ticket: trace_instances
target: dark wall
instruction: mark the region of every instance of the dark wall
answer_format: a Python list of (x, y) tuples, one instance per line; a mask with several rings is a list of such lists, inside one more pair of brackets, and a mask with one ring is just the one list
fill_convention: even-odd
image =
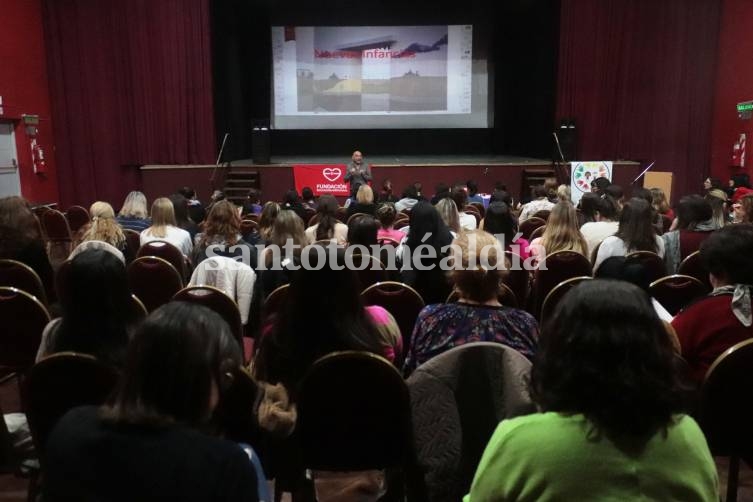
[(215, 115), (218, 146), (226, 132), (231, 133), (224, 160), (251, 158), (251, 125), (254, 120), (269, 120), (271, 112), (271, 57), (270, 26), (275, 25), (351, 25), (472, 24), (484, 43), (474, 45), (474, 54), (486, 51), (492, 78), (490, 90), (494, 115), (494, 127), (489, 129), (319, 130), (275, 130), (271, 132), (272, 155), (317, 155), (349, 152), (356, 146), (372, 155), (395, 154), (504, 153), (549, 158), (555, 101), (559, 15), (559, 2), (555, 0), (510, 0), (426, 1), (372, 0), (368, 3), (339, 0), (274, 2), (270, 0), (213, 0), (212, 4), (212, 38)]

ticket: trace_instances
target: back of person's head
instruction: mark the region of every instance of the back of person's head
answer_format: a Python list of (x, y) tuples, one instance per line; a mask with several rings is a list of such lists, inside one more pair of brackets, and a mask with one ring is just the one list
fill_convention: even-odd
[(233, 371), (241, 366), (242, 360), (240, 349), (227, 323), (215, 312), (204, 306), (179, 302), (171, 302), (157, 309), (138, 328), (129, 346), (125, 370), (120, 383), (111, 402), (103, 408), (103, 415), (107, 420), (118, 423), (158, 426), (180, 424), (197, 427), (208, 421), (221, 391), (229, 384)]
[(188, 223), (190, 220), (188, 212), (188, 199), (183, 195), (179, 193), (171, 194), (169, 198), (173, 205), (175, 216), (176, 221), (179, 226)]
[(655, 210), (663, 214), (669, 211), (670, 207), (666, 195), (662, 189), (657, 187), (655, 187), (650, 189), (652, 197), (652, 205)]
[(313, 190), (309, 187), (303, 187), (301, 195), (304, 201), (310, 201), (314, 199), (314, 195)]
[(583, 194), (579, 202), (579, 207), (584, 220), (584, 222), (592, 222), (596, 221), (596, 214), (598, 211), (599, 203), (601, 199), (600, 195), (593, 192), (588, 192)]
[(632, 190), (632, 198), (635, 198), (645, 200), (649, 205), (653, 205), (653, 195), (649, 189), (641, 187), (637, 187)]
[(710, 234), (700, 246), (700, 255), (705, 267), (715, 278), (720, 285), (727, 284), (742, 284), (753, 285), (753, 247), (753, 225), (745, 223), (726, 226)]
[(178, 192), (177, 193), (183, 196), (188, 200), (194, 199), (196, 195), (194, 189), (190, 187), (186, 186), (185, 186), (176, 191)]
[(650, 270), (642, 263), (636, 260), (630, 260), (623, 256), (613, 256), (603, 260), (595, 272), (593, 277), (601, 279), (610, 279), (628, 282), (637, 286), (647, 292), (654, 277)]
[(259, 204), (260, 202), (261, 194), (260, 190), (254, 188), (250, 188), (247, 194), (247, 199), (249, 203), (254, 204)]
[(382, 190), (386, 193), (391, 194), (392, 192), (392, 183), (390, 179), (385, 179), (382, 184)]
[(81, 242), (95, 240), (106, 242), (118, 248), (122, 248), (125, 243), (126, 237), (120, 225), (116, 222), (113, 208), (109, 203), (101, 201), (96, 201), (90, 207), (89, 212), (91, 219), (90, 223), (85, 226), (81, 229), (79, 234)]
[(438, 182), (435, 188), (435, 198), (440, 199), (445, 197), (449, 197), (450, 193), (450, 188), (447, 184), (443, 182)]
[(623, 207), (619, 222), (619, 227), (616, 236), (623, 240), (628, 252), (639, 251), (646, 251), (657, 252), (658, 248), (655, 231), (652, 222), (653, 217), (652, 208), (649, 202), (643, 199), (633, 197)]
[(479, 303), (483, 303), (497, 298), (499, 291), (499, 284), (506, 277), (505, 254), (498, 240), (492, 235), (482, 230), (461, 233), (453, 242), (453, 251), (451, 263), (453, 269), (449, 276), (460, 294), (461, 298)]
[(418, 194), (415, 185), (411, 184), (412, 185), (409, 185), (404, 189), (402, 193), (402, 197), (406, 199), (418, 199)]
[(478, 188), (477, 183), (473, 180), (469, 180), (466, 182), (466, 186), (468, 193), (469, 196), (475, 196), (478, 192)]
[(452, 190), (451, 197), (455, 203), (459, 211), (463, 211), (467, 204), (468, 198), (465, 186), (461, 185), (456, 185)]
[(611, 181), (605, 177), (596, 177), (591, 183), (591, 191), (599, 195), (601, 195), (610, 184), (611, 186)]
[(745, 173), (738, 173), (740, 174), (735, 174), (731, 176), (730, 180), (732, 183), (733, 188), (737, 188), (742, 187), (747, 188), (751, 188), (749, 175)]
[(624, 439), (630, 444), (635, 440), (646, 440), (670, 423), (673, 414), (684, 411), (685, 395), (672, 343), (663, 324), (654, 311), (647, 295), (634, 285), (616, 281), (594, 280), (582, 282), (565, 295), (553, 315), (543, 326), (539, 350), (532, 369), (531, 388), (534, 401), (545, 411), (585, 415), (596, 428), (597, 432), (617, 441)]
[(409, 219), (409, 232), (406, 244), (413, 251), (422, 244), (426, 244), (432, 247), (439, 253), (442, 247), (449, 245), (452, 241), (452, 236), (446, 224), (445, 224), (436, 208), (426, 201), (420, 201), (415, 205), (411, 211)]
[(0, 258), (14, 258), (31, 242), (36, 241), (40, 243), (42, 238), (39, 232), (40, 227), (26, 200), (17, 196), (0, 198)]
[(281, 247), (285, 245), (288, 240), (292, 241), (292, 245), (303, 246), (307, 243), (304, 231), (304, 225), (302, 220), (294, 211), (286, 210), (282, 210), (277, 216), (274, 221), (271, 234), (269, 239), (270, 243)]
[(450, 198), (443, 198), (438, 201), (435, 207), (442, 219), (449, 229), (455, 232), (460, 232), (460, 222), (458, 209), (454, 200)]
[(700, 223), (706, 222), (712, 218), (713, 212), (711, 205), (705, 198), (699, 195), (689, 195), (681, 198), (676, 208), (678, 224), (677, 229), (693, 229)]
[(558, 251), (569, 250), (575, 251), (583, 254), (587, 253), (588, 246), (579, 229), (579, 224), (576, 210), (572, 204), (568, 202), (559, 202), (553, 206), (549, 217), (541, 240), (541, 244), (544, 248), (546, 253), (550, 254)]
[(376, 211), (376, 216), (380, 223), (383, 229), (389, 229), (394, 223), (396, 219), (397, 213), (394, 203), (386, 202), (381, 204)]
[(131, 191), (126, 197), (119, 213), (119, 217), (145, 219), (148, 217), (147, 200), (144, 194), (139, 191)]
[(423, 186), (421, 182), (419, 181), (415, 181), (413, 185), (416, 190), (417, 196), (419, 199), (422, 195), (422, 188)]
[(543, 185), (535, 185), (532, 189), (532, 198), (535, 199), (539, 199), (547, 197), (548, 193), (547, 192), (547, 188)]
[(133, 323), (130, 292), (124, 263), (112, 253), (99, 249), (91, 249), (79, 253), (71, 261), (64, 287), (60, 292), (60, 301), (63, 313), (60, 327), (55, 336), (54, 351), (76, 351), (90, 354), (110, 364), (119, 365), (123, 363), (126, 348), (128, 344), (130, 327)]
[(163, 227), (169, 225), (176, 226), (176, 221), (174, 207), (170, 199), (165, 197), (160, 197), (153, 202), (151, 210), (151, 215), (153, 226), (158, 227)]
[(546, 192), (546, 196), (552, 198), (557, 198), (557, 193), (558, 183), (556, 178), (551, 177), (544, 180), (544, 188)]
[(227, 200), (221, 200), (214, 204), (206, 218), (203, 238), (201, 244), (205, 245), (214, 240), (224, 241), (227, 245), (232, 245), (237, 242), (240, 234), (240, 216), (235, 205), (231, 202)]
[(606, 220), (613, 221), (617, 219), (620, 213), (620, 209), (617, 201), (609, 195), (605, 195), (597, 200), (596, 210), (600, 218)]
[(742, 210), (743, 215), (741, 221), (745, 223), (749, 223), (753, 222), (753, 194), (740, 197), (736, 203), (740, 205)]
[(317, 208), (317, 212), (320, 216), (317, 226), (316, 233), (316, 240), (332, 239), (335, 229), (338, 222), (336, 215), (338, 208), (338, 203), (334, 196), (327, 194), (320, 196)]
[(286, 192), (283, 199), (283, 206), (293, 206), (299, 203), (300, 199), (298, 192), (294, 188)]
[(355, 218), (349, 223), (348, 228), (347, 240), (349, 245), (361, 245), (369, 247), (377, 245), (377, 237), (379, 226), (376, 219), (373, 216), (364, 214)]
[(271, 234), (274, 222), (280, 211), (280, 206), (275, 202), (268, 201), (270, 202), (265, 203), (262, 209), (259, 221), (259, 233), (263, 240), (268, 240)]
[(373, 191), (369, 185), (364, 184), (360, 186), (357, 192), (356, 197), (356, 201), (360, 204), (368, 205), (373, 204), (374, 200), (374, 196)]
[(503, 202), (492, 202), (486, 211), (484, 219), (484, 230), (490, 234), (498, 237), (502, 235), (504, 245), (508, 246), (512, 245), (517, 231), (517, 223), (508, 205)]
[(564, 202), (568, 202), (572, 203), (572, 197), (571, 190), (570, 186), (564, 184), (560, 184), (557, 189), (557, 196), (559, 201)]
[(611, 184), (603, 190), (604, 194), (612, 197), (616, 201), (621, 201), (624, 196), (624, 192), (621, 186), (615, 184)]
[(728, 214), (727, 195), (722, 189), (711, 188), (704, 197), (709, 204), (712, 210), (712, 222), (718, 229), (726, 225)]
[(492, 194), (490, 198), (490, 204), (496, 202), (503, 202), (511, 208), (513, 207), (513, 200), (511, 195), (507, 191), (501, 190), (495, 190)]

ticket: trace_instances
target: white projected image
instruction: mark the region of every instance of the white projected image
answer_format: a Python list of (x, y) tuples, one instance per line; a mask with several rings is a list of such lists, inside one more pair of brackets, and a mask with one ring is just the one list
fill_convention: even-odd
[(486, 83), (485, 60), (481, 77), (474, 84), (474, 63), (472, 57), (472, 25), (447, 25), (443, 26), (272, 27), (274, 98), (274, 126), (278, 128), (411, 127), (486, 127)]

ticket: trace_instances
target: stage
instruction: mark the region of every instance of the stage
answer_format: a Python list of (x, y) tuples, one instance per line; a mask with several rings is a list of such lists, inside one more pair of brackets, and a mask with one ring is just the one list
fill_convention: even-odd
[[(417, 181), (422, 183), (424, 195), (433, 195), (436, 184), (443, 182), (449, 185), (475, 179), (481, 192), (491, 192), (496, 183), (502, 183), (517, 200), (523, 190), (523, 175), (526, 170), (541, 172), (555, 169), (550, 160), (504, 155), (447, 155), (435, 156), (369, 155), (365, 152), (364, 161), (371, 166), (374, 189), (379, 192), (384, 180), (391, 179), (394, 193), (399, 196), (405, 187)], [(216, 180), (216, 188), (223, 189), (223, 180), (228, 169), (232, 172), (257, 172), (263, 200), (280, 200), (287, 190), (294, 188), (293, 165), (302, 164), (347, 164), (350, 160), (350, 154), (340, 155), (316, 156), (272, 156), (269, 164), (255, 164), (249, 159), (236, 160), (217, 168), (213, 165), (146, 165), (141, 167), (142, 187), (149, 200), (172, 193), (181, 186), (190, 186), (195, 188), (201, 201), (207, 201), (213, 189), (212, 179)], [(641, 171), (641, 163), (629, 161), (614, 161), (613, 182), (626, 188)]]

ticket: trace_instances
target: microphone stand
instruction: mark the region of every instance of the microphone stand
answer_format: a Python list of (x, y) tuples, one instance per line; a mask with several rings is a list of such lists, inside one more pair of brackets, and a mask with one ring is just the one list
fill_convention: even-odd
[(555, 160), (555, 170), (558, 180), (560, 184), (567, 184), (569, 181), (569, 177), (568, 173), (564, 169), (563, 164), (567, 164), (565, 160), (558, 137), (557, 132), (552, 132), (556, 144), (559, 155), (559, 159)]
[(214, 170), (213, 171), (210, 181), (213, 190), (216, 190), (218, 188), (215, 186), (217, 169), (220, 167), (220, 162), (222, 158), (227, 141), (230, 133), (226, 132), (223, 139)]

